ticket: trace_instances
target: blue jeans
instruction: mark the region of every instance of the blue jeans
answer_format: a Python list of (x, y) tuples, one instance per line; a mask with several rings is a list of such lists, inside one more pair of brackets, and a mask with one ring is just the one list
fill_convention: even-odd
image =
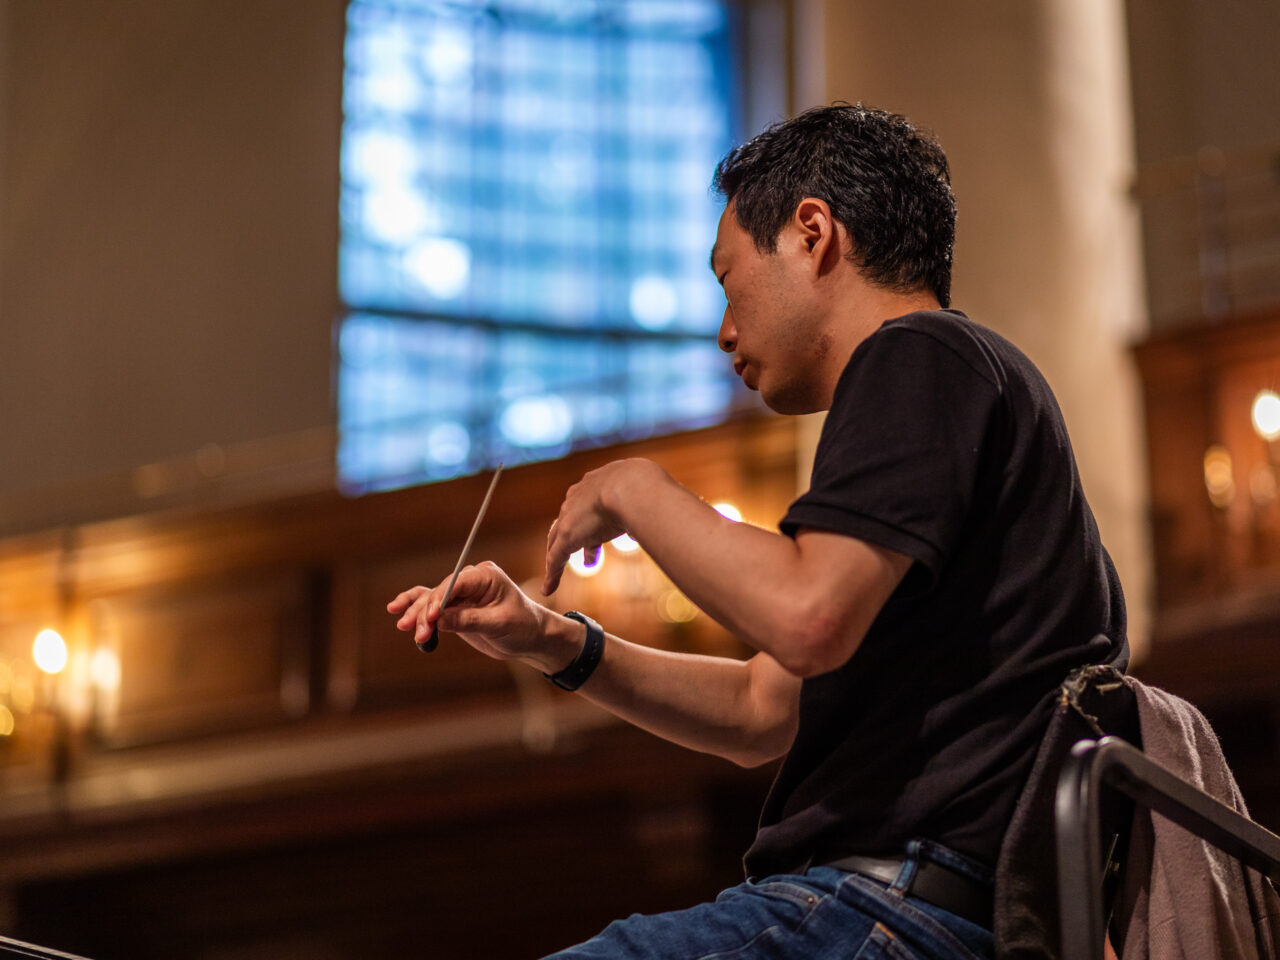
[(988, 960), (994, 953), (992, 932), (914, 897), (902, 895), (901, 888), (918, 860), (931, 859), (987, 882), (991, 872), (940, 845), (920, 840), (909, 843), (904, 870), (894, 885), (827, 867), (813, 867), (803, 874), (773, 876), (727, 889), (713, 902), (683, 910), (649, 916), (637, 915), (612, 923), (595, 938), (555, 954), (545, 960), (802, 960)]

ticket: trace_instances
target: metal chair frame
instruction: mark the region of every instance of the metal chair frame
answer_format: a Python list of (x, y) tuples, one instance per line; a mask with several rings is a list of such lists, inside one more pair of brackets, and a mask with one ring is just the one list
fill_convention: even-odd
[(1140, 805), (1163, 816), (1280, 884), (1280, 838), (1157, 764), (1121, 738), (1107, 737), (1077, 742), (1060, 772), (1055, 802), (1058, 884), (1063, 960), (1102, 960), (1105, 929), (1103, 910), (1100, 821), (1103, 787), (1118, 791)]
[(87, 960), (85, 958), (32, 944), (0, 936), (0, 956), (5, 958), (12, 957), (35, 958), (35, 960)]

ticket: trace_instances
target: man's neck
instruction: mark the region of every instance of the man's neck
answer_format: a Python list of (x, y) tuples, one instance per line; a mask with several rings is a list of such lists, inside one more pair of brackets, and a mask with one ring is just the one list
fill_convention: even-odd
[(941, 309), (938, 300), (930, 291), (920, 291), (904, 294), (868, 282), (858, 276), (855, 282), (846, 284), (843, 294), (833, 301), (831, 314), (832, 322), (828, 327), (832, 337), (832, 348), (827, 353), (821, 374), (826, 403), (823, 409), (829, 408), (838, 380), (853, 353), (861, 343), (887, 321), (916, 311)]

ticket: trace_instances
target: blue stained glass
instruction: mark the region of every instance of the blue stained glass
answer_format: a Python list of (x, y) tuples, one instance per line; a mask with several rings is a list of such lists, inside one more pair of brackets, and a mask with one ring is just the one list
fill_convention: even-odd
[(501, 458), (510, 463), (561, 455), (570, 449), (716, 422), (741, 400), (732, 371), (713, 343), (724, 300), (705, 263), (720, 207), (707, 188), (714, 165), (733, 143), (730, 17), (724, 0), (351, 0), (348, 9), (342, 159), (340, 291), (347, 310), (338, 341), (339, 474), (351, 493), (405, 485), (479, 470)]

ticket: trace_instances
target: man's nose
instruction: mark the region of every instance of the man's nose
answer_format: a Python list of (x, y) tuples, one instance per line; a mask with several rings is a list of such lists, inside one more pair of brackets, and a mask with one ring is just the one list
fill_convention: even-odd
[(723, 352), (730, 353), (735, 352), (737, 343), (737, 333), (730, 308), (726, 306), (717, 339), (718, 345)]

